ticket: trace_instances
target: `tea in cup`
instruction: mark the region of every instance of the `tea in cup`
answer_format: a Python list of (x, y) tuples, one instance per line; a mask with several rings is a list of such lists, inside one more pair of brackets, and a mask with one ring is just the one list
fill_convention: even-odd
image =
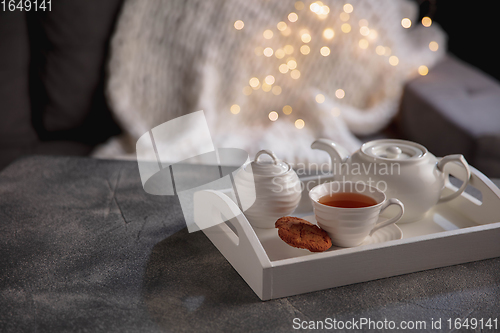
[[(310, 190), (309, 194), (314, 210), (316, 220), (319, 226), (328, 233), (334, 245), (342, 247), (354, 247), (360, 245), (364, 241), (367, 236), (371, 236), (376, 230), (395, 223), (400, 220), (404, 212), (404, 206), (399, 200), (394, 198), (388, 199), (384, 193), (375, 187), (360, 182), (356, 183), (350, 182), (337, 182), (335, 181), (318, 185)], [(399, 206), (401, 210), (398, 215), (385, 221), (378, 222), (379, 216), (383, 211), (391, 205), (395, 205)]]

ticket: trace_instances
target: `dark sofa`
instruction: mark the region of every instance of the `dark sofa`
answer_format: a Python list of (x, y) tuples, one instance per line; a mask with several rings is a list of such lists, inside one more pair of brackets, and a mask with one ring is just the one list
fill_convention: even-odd
[[(0, 95), (2, 119), (0, 123), (0, 170), (19, 156), (35, 154), (86, 155), (98, 144), (119, 133), (120, 129), (113, 119), (104, 95), (106, 61), (109, 49), (109, 41), (123, 0), (100, 1), (96, 0), (76, 1), (62, 0), (54, 4), (51, 12), (0, 12)], [(456, 153), (463, 153), (470, 163), (491, 177), (500, 177), (500, 85), (497, 81), (475, 68), (449, 55), (431, 70), (427, 76), (414, 79), (407, 84), (402, 98), (400, 114), (388, 130), (383, 131), (381, 135), (408, 139), (421, 143), (438, 156)]]
[(122, 0), (100, 0), (66, 1), (54, 3), (51, 11), (40, 12), (0, 11), (0, 110), (2, 117), (0, 124), (0, 169), (21, 155), (40, 154), (87, 155), (95, 145), (120, 132), (119, 128), (112, 118), (104, 96), (105, 68), (109, 42)]

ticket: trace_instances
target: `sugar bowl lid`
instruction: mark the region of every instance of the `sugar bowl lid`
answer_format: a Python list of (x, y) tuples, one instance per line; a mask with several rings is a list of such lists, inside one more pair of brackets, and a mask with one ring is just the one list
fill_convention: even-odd
[[(255, 155), (255, 160), (250, 163), (249, 164), (254, 175), (265, 176), (278, 176), (284, 174), (290, 170), (290, 165), (283, 161), (277, 158), (273, 152), (269, 150), (261, 150)], [(271, 160), (264, 160), (258, 159), (264, 154), (271, 156)], [(249, 171), (246, 167), (244, 171)]]
[(414, 142), (403, 140), (398, 140), (388, 139), (386, 140), (376, 140), (363, 144), (361, 151), (365, 154), (371, 157), (379, 158), (384, 160), (413, 161), (419, 160), (421, 158), (427, 153), (427, 149), (423, 146)]

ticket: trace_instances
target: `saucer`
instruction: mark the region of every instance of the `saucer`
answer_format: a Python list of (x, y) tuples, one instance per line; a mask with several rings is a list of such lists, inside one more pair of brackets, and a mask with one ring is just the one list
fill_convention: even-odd
[[(403, 233), (401, 229), (395, 224), (391, 224), (391, 225), (381, 228), (374, 232), (371, 236), (369, 234), (365, 239), (359, 246), (381, 243), (393, 240), (403, 239)], [(316, 225), (318, 225), (314, 215), (309, 215), (302, 218), (304, 219)], [(332, 248), (343, 248), (334, 245), (333, 244)]]

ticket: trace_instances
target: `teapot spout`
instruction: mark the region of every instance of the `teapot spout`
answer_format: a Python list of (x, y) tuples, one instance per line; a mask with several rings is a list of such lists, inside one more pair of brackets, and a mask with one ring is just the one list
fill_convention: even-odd
[(349, 156), (349, 152), (343, 147), (328, 139), (320, 138), (322, 139), (318, 139), (311, 144), (311, 148), (314, 149), (322, 150), (328, 153), (331, 159), (330, 170), (331, 174), (337, 175), (341, 174), (342, 164), (346, 162)]

